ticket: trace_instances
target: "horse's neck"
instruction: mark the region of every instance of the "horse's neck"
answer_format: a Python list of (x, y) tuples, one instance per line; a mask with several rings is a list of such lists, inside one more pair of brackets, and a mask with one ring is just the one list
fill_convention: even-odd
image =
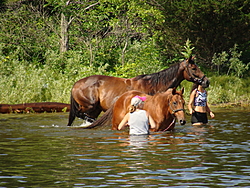
[(140, 82), (138, 79), (138, 82), (132, 82), (132, 87), (134, 90), (138, 90), (144, 93), (151, 95), (153, 95), (157, 93), (166, 92), (169, 88), (173, 88), (179, 86), (179, 85), (183, 79), (179, 79), (173, 78), (172, 80), (168, 81), (168, 83), (167, 84), (160, 82), (155, 86), (152, 85), (150, 81), (151, 80), (143, 80), (143, 82)]
[(160, 83), (158, 84), (155, 90), (155, 94), (156, 93), (166, 92), (169, 88), (173, 88), (178, 86), (181, 82), (182, 80), (181, 81), (176, 79), (177, 78), (174, 78), (167, 83), (168, 84)]
[[(154, 94), (160, 92), (164, 92), (168, 89), (171, 88), (178, 87), (180, 83), (184, 80), (183, 73), (184, 70), (182, 66), (180, 64), (178, 70), (175, 70), (178, 72), (171, 72), (171, 70), (169, 69), (164, 70), (154, 74), (148, 75), (145, 76), (137, 80), (136, 81), (135, 78), (131, 78), (133, 88), (141, 91), (145, 93), (153, 95)], [(155, 81), (156, 79), (157, 77), (157, 81)]]
[(171, 74), (172, 76), (171, 83), (169, 87), (170, 88), (178, 87), (183, 80), (185, 79), (184, 77), (184, 73), (185, 69), (184, 64), (186, 62), (182, 62), (178, 64), (180, 65), (179, 66), (178, 70), (175, 74)]
[(154, 102), (152, 103), (156, 105), (156, 104), (161, 108), (159, 109), (165, 112), (166, 111), (166, 107), (170, 106), (169, 105), (170, 97), (171, 94), (169, 92), (166, 92), (162, 93), (158, 93), (152, 96), (151, 100)]
[(180, 84), (184, 79), (184, 78), (178, 80), (175, 78), (174, 80), (173, 78), (171, 85), (167, 88), (174, 88), (175, 86), (175, 88), (179, 86)]

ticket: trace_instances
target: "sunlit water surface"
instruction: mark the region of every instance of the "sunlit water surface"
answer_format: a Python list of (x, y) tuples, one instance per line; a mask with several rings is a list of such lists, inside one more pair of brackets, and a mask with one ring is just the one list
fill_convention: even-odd
[[(250, 114), (250, 109), (219, 109), (214, 109), (216, 116), (213, 120), (209, 119), (209, 125), (203, 126), (191, 126), (190, 121), (190, 116), (186, 116), (187, 124), (183, 126), (177, 124), (175, 131), (153, 133), (147, 137), (130, 137), (126, 131), (114, 131), (107, 127), (100, 127), (96, 129), (82, 129), (78, 127), (66, 127), (68, 113), (41, 114), (16, 114), (0, 115), (0, 187), (236, 187), (250, 187), (250, 128), (249, 124)], [(83, 121), (77, 120), (74, 125), (80, 125)]]

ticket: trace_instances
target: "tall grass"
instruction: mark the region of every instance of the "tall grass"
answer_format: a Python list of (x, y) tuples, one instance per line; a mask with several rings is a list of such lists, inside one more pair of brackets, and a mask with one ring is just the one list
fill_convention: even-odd
[(29, 66), (23, 67), (25, 66), (16, 65), (12, 71), (12, 76), (1, 76), (0, 85), (2, 89), (0, 103), (16, 104), (17, 103), (40, 102), (50, 101), (59, 102), (68, 102), (69, 100), (70, 87), (71, 87), (73, 82), (57, 73), (56, 73), (51, 70), (47, 68), (41, 69), (42, 68), (37, 69), (33, 66)]
[[(0, 104), (14, 104), (34, 102), (57, 102), (70, 103), (70, 92), (73, 85), (76, 81), (84, 77), (95, 74), (99, 74), (114, 75), (114, 73), (105, 72), (105, 66), (97, 68), (95, 67), (80, 65), (73, 59), (67, 62), (66, 69), (68, 72), (55, 71), (51, 66), (46, 66), (38, 68), (26, 62), (22, 63), (16, 60), (9, 60), (8, 58), (0, 60), (0, 83), (1, 91)], [(243, 105), (250, 105), (250, 78), (245, 79), (232, 76), (213, 76), (209, 78), (211, 82), (210, 86), (207, 90), (209, 94), (208, 97), (209, 104), (239, 103)], [(186, 103), (189, 101), (189, 96), (192, 85), (192, 83), (184, 80), (179, 88), (184, 87), (185, 91), (184, 95)]]
[[(103, 74), (105, 73), (104, 68), (100, 67), (97, 70), (95, 67), (87, 66), (83, 66), (75, 67), (75, 69), (70, 69), (73, 71), (66, 74), (60, 71), (55, 70), (49, 66), (45, 66), (41, 68), (38, 68), (33, 65), (29, 65), (26, 63), (20, 63), (18, 60), (6, 61), (1, 60), (0, 63), (0, 85), (1, 91), (0, 104), (14, 104), (36, 102), (55, 102), (70, 103), (70, 92), (73, 85), (76, 81), (82, 78), (96, 73)], [(68, 65), (71, 66), (71, 64)]]
[(225, 76), (221, 76), (211, 77), (211, 86), (209, 89), (209, 99), (210, 103), (216, 104), (229, 103), (239, 103), (244, 106), (245, 105), (249, 105), (250, 103), (250, 88), (249, 86), (250, 82), (250, 78), (245, 79), (232, 76), (228, 76), (224, 75)]

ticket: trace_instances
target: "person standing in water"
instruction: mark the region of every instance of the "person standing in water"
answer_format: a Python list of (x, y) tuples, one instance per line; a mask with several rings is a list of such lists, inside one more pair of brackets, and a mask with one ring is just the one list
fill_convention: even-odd
[(144, 102), (146, 99), (146, 97), (141, 97), (137, 95), (131, 99), (131, 105), (129, 108), (129, 112), (125, 115), (123, 119), (118, 126), (118, 130), (122, 130), (123, 129), (127, 126), (129, 126), (129, 134), (132, 135), (145, 135), (149, 134), (149, 128), (155, 128), (156, 126), (155, 122), (148, 112), (147, 112), (144, 110), (143, 109)]
[(209, 107), (207, 102), (207, 98), (208, 94), (204, 87), (201, 86), (203, 85), (194, 84), (193, 90), (192, 91), (190, 95), (190, 98), (188, 106), (189, 111), (191, 115), (191, 123), (194, 125), (200, 125), (207, 124), (208, 122), (207, 113), (209, 113), (210, 117), (213, 118), (215, 117), (214, 113), (211, 111)]

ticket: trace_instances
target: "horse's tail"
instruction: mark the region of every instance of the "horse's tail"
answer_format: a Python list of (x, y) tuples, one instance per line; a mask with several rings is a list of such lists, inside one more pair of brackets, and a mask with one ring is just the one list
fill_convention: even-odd
[(112, 107), (107, 110), (102, 116), (95, 121), (89, 126), (84, 128), (85, 129), (89, 129), (99, 126), (104, 126), (106, 124), (112, 119), (113, 115), (113, 107), (115, 105), (112, 105)]
[(79, 105), (75, 100), (72, 95), (71, 93), (70, 102), (70, 109), (69, 118), (67, 126), (71, 126), (76, 116), (79, 106)]

